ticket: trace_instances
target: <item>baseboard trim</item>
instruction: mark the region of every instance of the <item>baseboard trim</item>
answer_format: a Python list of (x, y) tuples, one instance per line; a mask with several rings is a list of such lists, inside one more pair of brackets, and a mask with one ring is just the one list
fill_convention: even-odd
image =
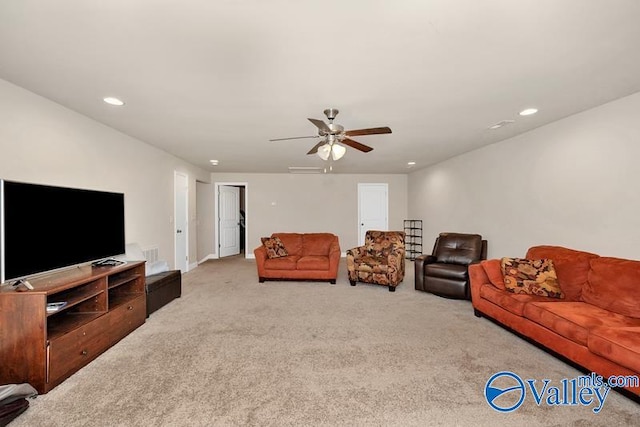
[(210, 260), (219, 258), (214, 254), (208, 254), (201, 260), (197, 262), (198, 265), (203, 263), (204, 262)]

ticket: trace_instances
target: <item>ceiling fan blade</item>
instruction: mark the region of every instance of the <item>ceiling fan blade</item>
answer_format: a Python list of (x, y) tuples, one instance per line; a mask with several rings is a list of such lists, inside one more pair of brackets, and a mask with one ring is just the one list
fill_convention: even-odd
[(344, 133), (348, 136), (370, 135), (377, 134), (387, 134), (392, 133), (391, 129), (388, 127), (379, 127), (377, 128), (373, 128), (354, 130), (349, 130)]
[(321, 141), (312, 148), (307, 154), (313, 154), (317, 153), (318, 149), (323, 145), (327, 143), (326, 142), (324, 139), (323, 141)]
[(369, 152), (373, 150), (373, 148), (348, 138), (344, 138), (341, 142), (342, 143), (360, 151), (365, 152)]
[(271, 139), (269, 140), (270, 142), (288, 140), (298, 139), (313, 138), (318, 138), (321, 136), (317, 135), (313, 135), (315, 136), (307, 136), (293, 137), (283, 138)]
[(313, 123), (316, 127), (322, 131), (327, 134), (331, 133), (331, 130), (326, 123), (321, 120), (316, 119), (308, 118), (309, 121)]

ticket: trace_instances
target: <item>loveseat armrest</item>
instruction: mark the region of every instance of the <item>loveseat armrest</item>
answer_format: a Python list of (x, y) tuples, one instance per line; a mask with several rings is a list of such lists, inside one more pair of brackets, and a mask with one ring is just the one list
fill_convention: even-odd
[(265, 262), (267, 258), (266, 248), (262, 245), (254, 249), (254, 253), (258, 272), (259, 279), (265, 277)]
[(341, 255), (341, 250), (337, 239), (331, 243), (329, 250), (329, 260), (330, 264), (329, 269), (332, 276), (333, 277), (337, 278), (340, 261)]

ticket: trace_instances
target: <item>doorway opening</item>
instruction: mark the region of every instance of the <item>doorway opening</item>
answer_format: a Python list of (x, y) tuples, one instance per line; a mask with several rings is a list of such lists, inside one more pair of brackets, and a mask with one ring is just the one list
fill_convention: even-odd
[(248, 222), (247, 199), (248, 190), (246, 182), (224, 182), (222, 183), (215, 183), (215, 209), (214, 207), (215, 227), (216, 258), (221, 258), (230, 256), (241, 255), (246, 258), (247, 256), (247, 243), (249, 220)]

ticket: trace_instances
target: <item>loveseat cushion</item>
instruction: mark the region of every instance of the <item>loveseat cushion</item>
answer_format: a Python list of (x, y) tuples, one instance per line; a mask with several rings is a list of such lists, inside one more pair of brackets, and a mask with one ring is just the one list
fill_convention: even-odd
[(580, 301), (582, 290), (587, 282), (591, 259), (598, 258), (598, 255), (592, 253), (570, 249), (558, 246), (542, 245), (532, 247), (527, 251), (526, 258), (531, 259), (538, 259), (547, 258), (553, 260), (559, 284), (565, 297), (565, 301)]
[(635, 372), (640, 372), (640, 327), (626, 327), (622, 328), (597, 328), (590, 332), (588, 340), (588, 347), (591, 352), (604, 357)]
[(302, 235), (302, 256), (328, 256), (332, 244), (336, 239), (335, 235), (328, 233), (307, 233)]
[(640, 318), (640, 261), (636, 261), (607, 257), (601, 257), (591, 260), (591, 269), (588, 275), (588, 281), (582, 293), (583, 301), (622, 315), (636, 318)]
[(299, 256), (289, 255), (289, 256), (271, 259), (267, 258), (264, 263), (264, 268), (271, 270), (296, 270), (297, 262), (300, 257)]
[(581, 345), (587, 346), (589, 331), (599, 327), (613, 327), (640, 326), (640, 319), (634, 319), (614, 313), (584, 302), (561, 302), (530, 302), (524, 309), (524, 317), (551, 330), (556, 333)]
[(303, 256), (297, 261), (296, 268), (298, 270), (329, 270), (330, 265), (329, 256)]
[[(549, 301), (553, 298), (526, 294), (514, 294), (505, 290), (501, 290), (490, 284), (484, 284), (480, 289), (480, 296), (485, 299), (518, 316), (523, 316), (524, 308), (527, 303), (538, 301)], [(556, 301), (558, 299), (552, 299)]]
[(289, 255), (300, 256), (302, 255), (302, 249), (303, 241), (302, 234), (298, 233), (274, 233), (271, 237), (278, 237), (283, 243)]

